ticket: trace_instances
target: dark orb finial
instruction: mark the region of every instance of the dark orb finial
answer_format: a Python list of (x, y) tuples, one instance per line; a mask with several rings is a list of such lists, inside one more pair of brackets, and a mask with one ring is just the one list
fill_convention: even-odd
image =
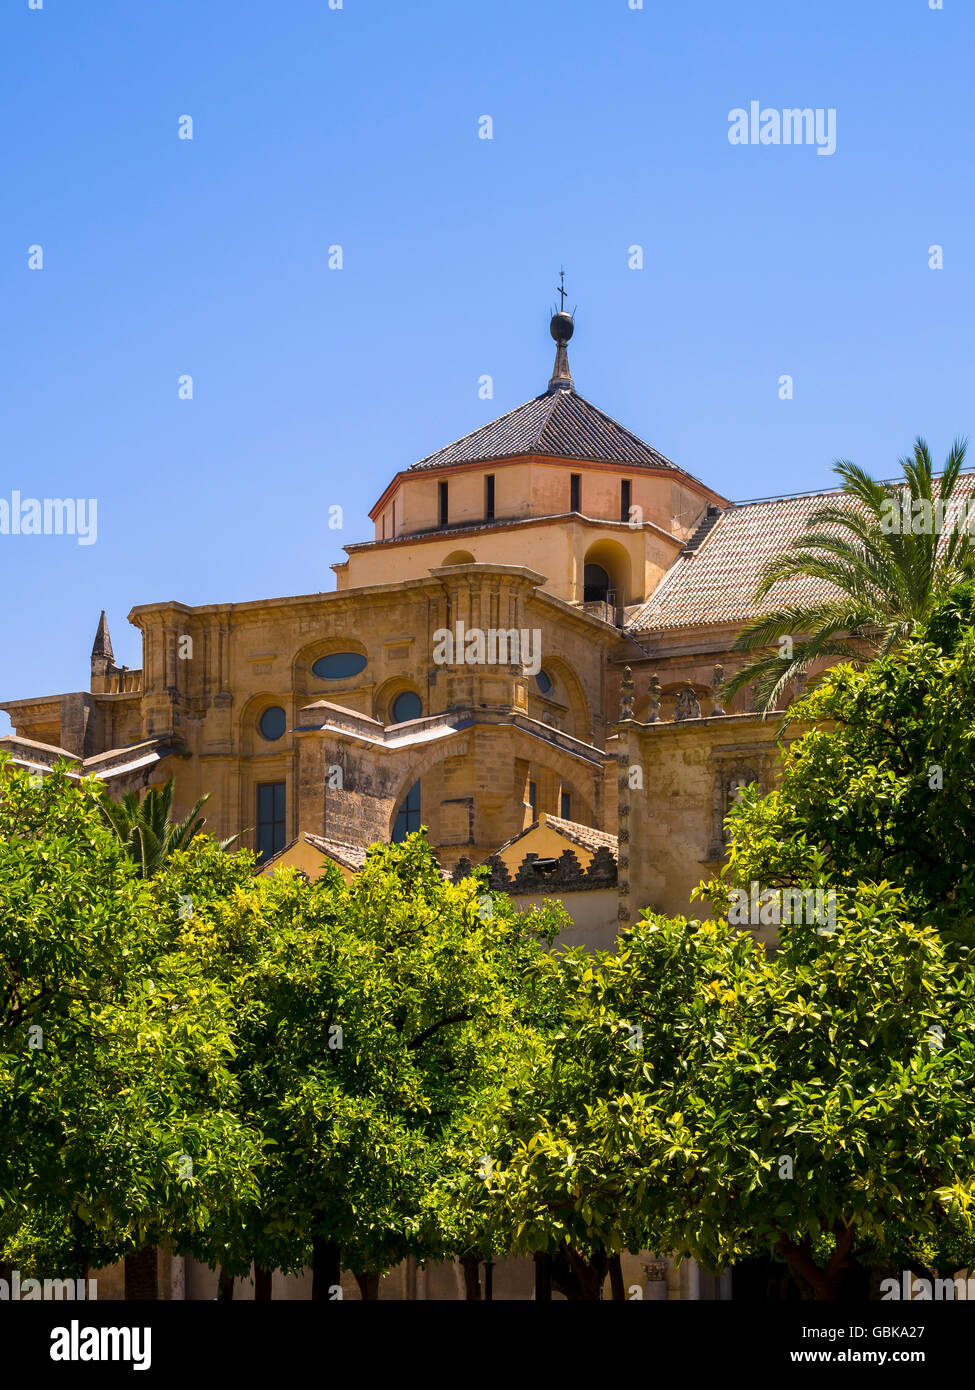
[(551, 336), (556, 342), (567, 343), (572, 337), (574, 330), (574, 322), (571, 314), (562, 310), (553, 315), (550, 325)]

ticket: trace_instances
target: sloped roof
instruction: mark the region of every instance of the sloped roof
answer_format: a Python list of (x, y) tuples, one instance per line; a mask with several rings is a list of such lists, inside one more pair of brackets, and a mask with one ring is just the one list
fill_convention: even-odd
[(531, 454), (598, 462), (615, 462), (667, 471), (698, 482), (689, 474), (573, 390), (559, 389), (535, 397), (513, 410), (412, 465), (411, 471)]
[[(677, 559), (650, 598), (631, 616), (627, 626), (636, 631), (650, 631), (727, 622), (744, 622), (770, 604), (757, 605), (753, 596), (765, 565), (806, 531), (809, 516), (827, 502), (838, 503), (843, 495), (824, 492), (773, 501), (741, 504), (724, 510), (696, 549), (687, 548)], [(800, 578), (789, 584), (776, 587), (774, 602), (806, 602), (826, 597), (833, 587), (823, 582)]]
[(353, 872), (357, 872), (363, 868), (369, 846), (355, 845), (303, 831), (278, 851), (263, 861), (258, 867), (257, 872), (263, 873), (301, 842), (306, 843), (325, 857), (329, 858)]
[[(725, 509), (715, 521), (703, 526), (677, 559), (648, 600), (629, 616), (627, 629), (640, 633), (724, 623), (742, 623), (775, 606), (823, 601), (836, 593), (832, 583), (801, 576), (777, 585), (761, 603), (755, 601), (755, 592), (765, 566), (807, 532), (809, 516), (826, 505), (861, 509), (862, 504), (842, 491), (826, 490), (807, 494), (742, 503)], [(975, 473), (960, 476), (954, 494), (959, 501), (975, 491)]]
[(608, 832), (603, 831), (547, 813), (542, 813), (534, 823), (500, 846), (493, 852), (496, 856), (546, 824), (570, 842), (583, 848), (593, 854), (601, 847), (608, 848), (615, 859), (618, 855), (618, 837)]
[(350, 870), (359, 871), (364, 865), (369, 846), (356, 845), (305, 832), (304, 837), (307, 843)]

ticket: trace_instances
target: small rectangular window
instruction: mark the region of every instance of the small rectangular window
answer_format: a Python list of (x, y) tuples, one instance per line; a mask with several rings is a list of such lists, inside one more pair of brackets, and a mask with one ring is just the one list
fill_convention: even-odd
[(286, 782), (276, 782), (257, 785), (257, 840), (258, 862), (262, 862), (284, 848), (286, 832)]
[(621, 521), (628, 522), (630, 518), (631, 498), (631, 483), (628, 479), (621, 482), (621, 492), (620, 517)]
[(489, 521), (495, 519), (495, 479), (494, 475), (487, 475), (485, 479), (485, 519)]
[(571, 793), (563, 790), (560, 797), (560, 816), (564, 819), (571, 819)]
[(528, 801), (531, 808), (533, 820), (537, 817), (537, 784), (533, 781), (529, 781), (528, 786)]
[(570, 512), (581, 512), (581, 475), (577, 474), (570, 474)]
[(442, 480), (439, 484), (439, 524), (442, 528), (448, 525), (449, 517), (448, 494), (448, 483)]

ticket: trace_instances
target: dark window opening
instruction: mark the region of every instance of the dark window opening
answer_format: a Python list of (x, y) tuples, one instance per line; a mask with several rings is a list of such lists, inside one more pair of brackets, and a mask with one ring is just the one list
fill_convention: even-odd
[(439, 498), (439, 524), (442, 528), (448, 525), (449, 517), (448, 492), (448, 483), (445, 481), (441, 481), (438, 486)]
[(392, 835), (392, 843), (401, 843), (409, 834), (420, 830), (420, 781), (416, 781), (410, 789), (400, 806), (394, 824)]
[(608, 574), (602, 566), (590, 564), (584, 567), (584, 602), (609, 602), (610, 582)]
[(533, 820), (537, 818), (537, 784), (533, 781), (529, 781), (528, 786), (528, 800), (532, 813)]
[(631, 496), (631, 483), (628, 479), (621, 482), (621, 493), (620, 516), (621, 521), (628, 522), (630, 518)]
[(495, 479), (494, 475), (488, 475), (485, 479), (485, 519), (489, 521), (495, 519)]
[(560, 816), (564, 819), (571, 819), (571, 793), (563, 790), (560, 797)]
[(257, 840), (258, 862), (262, 862), (284, 848), (286, 832), (286, 782), (281, 782), (259, 784), (257, 788)]
[(577, 474), (570, 474), (570, 512), (581, 512), (581, 475)]

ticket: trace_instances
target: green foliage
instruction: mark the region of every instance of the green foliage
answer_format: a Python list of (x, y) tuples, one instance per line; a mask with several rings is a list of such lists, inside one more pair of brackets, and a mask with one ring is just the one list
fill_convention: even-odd
[(975, 630), (960, 629), (949, 652), (921, 641), (907, 644), (898, 657), (879, 661), (862, 673), (843, 666), (832, 671), (818, 690), (793, 710), (794, 717), (813, 726), (786, 751), (781, 785), (764, 798), (751, 788), (732, 812), (727, 881), (744, 886), (754, 879), (765, 887), (826, 881), (853, 890), (862, 882), (889, 880), (902, 888), (910, 915), (970, 943), (975, 912), (975, 855), (968, 854), (975, 814)]
[[(975, 549), (965, 528), (891, 531), (886, 521), (893, 503), (906, 507), (908, 516), (938, 500), (947, 508), (954, 498), (967, 446), (956, 440), (938, 478), (926, 443), (918, 438), (911, 457), (900, 460), (904, 480), (894, 483), (879, 483), (851, 462), (842, 460), (835, 465), (848, 504), (827, 503), (808, 518), (808, 531), (766, 566), (755, 597), (765, 601), (781, 582), (811, 581), (828, 596), (813, 601), (771, 608), (745, 625), (735, 643), (735, 650), (762, 653), (739, 670), (723, 689), (727, 698), (753, 683), (756, 709), (771, 712), (789, 687), (827, 662), (840, 659), (860, 666), (875, 655), (888, 655), (904, 640), (916, 634), (952, 588), (971, 577), (975, 560)], [(795, 642), (788, 659), (767, 650), (783, 636)]]
[(108, 1259), (162, 1237), (174, 1222), (197, 1228), (230, 1189), (248, 1190), (260, 1147), (235, 1113), (236, 1091), (229, 1068), (233, 1045), (229, 998), (214, 982), (201, 981), (159, 926), (151, 892), (104, 823), (98, 784), (74, 785), (63, 765), (39, 782), (5, 762), (0, 768), (0, 1244), (17, 1252), (25, 1267), (59, 1256), (61, 1268), (77, 1269), (96, 1258)]
[[(559, 924), (549, 913), (522, 918), (500, 894), (485, 912), (481, 884), (473, 877), (456, 886), (445, 881), (423, 835), (396, 846), (374, 846), (361, 873), (347, 886), (335, 871), (312, 883), (284, 870), (194, 901), (194, 915), (184, 932), (183, 947), (207, 975), (214, 971), (233, 994), (238, 1054), (234, 1065), (245, 1117), (265, 1138), (260, 1197), (215, 1213), (209, 1229), (188, 1243), (203, 1258), (242, 1273), (253, 1256), (264, 1266), (296, 1270), (308, 1264), (315, 1239), (340, 1246), (348, 1268), (379, 1273), (410, 1252), (427, 1259), (479, 1239), (479, 1228), (443, 1199), (451, 1180), (460, 1189), (478, 1161), (474, 1134), (483, 1117), (497, 1112), (507, 1099), (512, 1063), (529, 1031), (527, 1016), (535, 1006), (519, 981)], [(174, 911), (182, 900), (186, 867), (178, 857), (157, 883)]]
[[(158, 873), (171, 856), (189, 845), (195, 836), (201, 833), (206, 822), (205, 816), (198, 814), (210, 795), (201, 797), (182, 821), (173, 822), (170, 816), (174, 791), (174, 780), (171, 776), (161, 789), (149, 788), (140, 802), (137, 792), (126, 792), (118, 803), (105, 790), (100, 805), (105, 822), (114, 833), (127, 854), (138, 867), (142, 878), (150, 878)], [(224, 849), (238, 837), (234, 836), (222, 843)]]

